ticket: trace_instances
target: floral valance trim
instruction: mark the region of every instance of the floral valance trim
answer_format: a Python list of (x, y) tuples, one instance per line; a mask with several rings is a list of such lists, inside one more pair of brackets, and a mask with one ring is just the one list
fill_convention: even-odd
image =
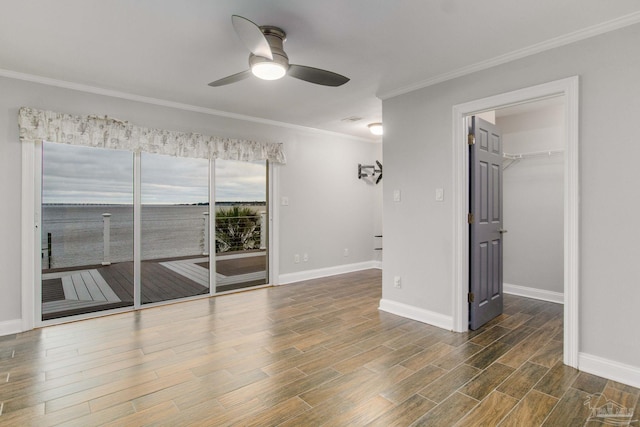
[(208, 136), (196, 133), (187, 133), (141, 127), (130, 123), (106, 116), (76, 116), (68, 114), (22, 107), (19, 112), (19, 132), (21, 141), (46, 141), (85, 146), (145, 152), (183, 157), (248, 161), (267, 160), (274, 163), (286, 163), (282, 143), (272, 143)]

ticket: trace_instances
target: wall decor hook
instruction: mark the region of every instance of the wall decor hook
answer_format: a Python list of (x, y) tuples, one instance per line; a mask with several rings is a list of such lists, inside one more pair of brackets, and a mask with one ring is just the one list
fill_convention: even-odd
[(381, 181), (382, 177), (382, 170), (383, 168), (381, 163), (376, 160), (376, 165), (366, 165), (358, 164), (358, 179), (361, 179), (365, 177), (370, 177), (374, 178), (377, 174), (378, 176), (375, 182), (377, 185)]

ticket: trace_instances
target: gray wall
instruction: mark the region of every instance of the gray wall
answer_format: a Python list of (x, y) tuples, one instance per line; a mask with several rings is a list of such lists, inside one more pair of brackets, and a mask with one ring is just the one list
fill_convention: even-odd
[[(531, 157), (511, 163), (503, 172), (503, 227), (509, 231), (504, 236), (504, 283), (560, 293), (564, 291), (563, 272), (563, 154), (548, 157)], [(511, 154), (563, 149), (564, 139), (564, 115), (562, 104), (524, 113), (496, 117), (496, 123), (502, 132), (504, 152)]]
[[(373, 234), (380, 230), (381, 186), (370, 186), (357, 179), (357, 163), (373, 161), (381, 155), (381, 145), (338, 135), (303, 129), (268, 125), (193, 112), (0, 77), (0, 256), (0, 334), (20, 324), (21, 310), (21, 149), (18, 137), (17, 114), (21, 105), (81, 115), (92, 114), (113, 116), (139, 125), (178, 131), (191, 131), (212, 135), (284, 142), (288, 163), (279, 167), (279, 193), (290, 198), (290, 206), (280, 207), (281, 215), (279, 242), (280, 274), (373, 261), (377, 255), (373, 250)], [(307, 263), (293, 264), (293, 254), (307, 251), (310, 259)], [(349, 249), (349, 257), (342, 256), (344, 247)]]
[[(579, 351), (640, 368), (640, 342), (631, 331), (635, 330), (640, 299), (640, 262), (640, 228), (637, 223), (637, 213), (640, 209), (637, 185), (640, 180), (640, 170), (637, 166), (640, 150), (636, 135), (640, 106), (640, 54), (640, 24), (625, 28), (382, 101), (386, 135), (383, 146), (385, 163), (384, 210), (385, 254), (383, 264), (383, 298), (448, 316), (452, 314), (453, 265), (452, 242), (453, 229), (452, 188), (452, 106), (498, 94), (576, 75), (580, 75), (580, 248)], [(445, 202), (434, 202), (433, 192), (436, 187), (445, 188)], [(393, 189), (402, 189), (402, 203), (393, 202)], [(393, 278), (400, 274), (403, 279), (402, 289), (393, 288)]]
[[(281, 273), (290, 273), (375, 260), (377, 255), (373, 250), (373, 237), (381, 227), (381, 185), (376, 186), (357, 178), (357, 163), (370, 164), (381, 157), (381, 144), (330, 139), (325, 136), (310, 136), (286, 143), (288, 163), (281, 171), (280, 195), (289, 198), (289, 206), (279, 206), (281, 226), (280, 259)], [(294, 263), (294, 254), (300, 254), (300, 263)], [(308, 263), (301, 260), (304, 253), (309, 255)], [(349, 256), (344, 257), (344, 249), (348, 249)]]

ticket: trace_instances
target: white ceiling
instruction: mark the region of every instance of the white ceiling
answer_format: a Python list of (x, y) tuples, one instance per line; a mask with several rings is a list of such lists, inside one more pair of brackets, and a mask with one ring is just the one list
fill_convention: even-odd
[[(93, 0), (1, 0), (0, 5), (0, 75), (30, 78), (37, 76), (233, 114), (321, 129), (376, 140), (367, 133), (366, 124), (382, 120), (380, 99), (475, 69), (601, 31), (640, 21), (640, 2), (636, 0), (538, 0), (534, 1), (488, 0)], [(231, 14), (241, 15), (261, 25), (275, 25), (285, 30), (288, 36), (285, 49), (292, 63), (327, 69), (351, 78), (351, 82), (336, 88), (319, 86), (291, 78), (268, 82), (253, 78), (220, 88), (208, 87), (209, 82), (247, 69), (248, 53), (234, 33), (231, 23)], [(345, 122), (340, 119), (353, 116), (362, 117), (361, 121)]]

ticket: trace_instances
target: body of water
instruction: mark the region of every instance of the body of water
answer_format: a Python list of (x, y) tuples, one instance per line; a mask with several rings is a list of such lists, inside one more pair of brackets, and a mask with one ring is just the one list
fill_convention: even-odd
[[(111, 262), (133, 261), (133, 206), (121, 205), (42, 205), (42, 232), (43, 268), (61, 268), (99, 264), (104, 260), (103, 213), (110, 213), (110, 254)], [(205, 212), (209, 211), (207, 206), (177, 205), (162, 206), (144, 205), (141, 211), (141, 254), (142, 260), (202, 255), (204, 248)], [(48, 253), (48, 233), (51, 233), (51, 258)], [(252, 206), (258, 211), (264, 211), (266, 206)]]

